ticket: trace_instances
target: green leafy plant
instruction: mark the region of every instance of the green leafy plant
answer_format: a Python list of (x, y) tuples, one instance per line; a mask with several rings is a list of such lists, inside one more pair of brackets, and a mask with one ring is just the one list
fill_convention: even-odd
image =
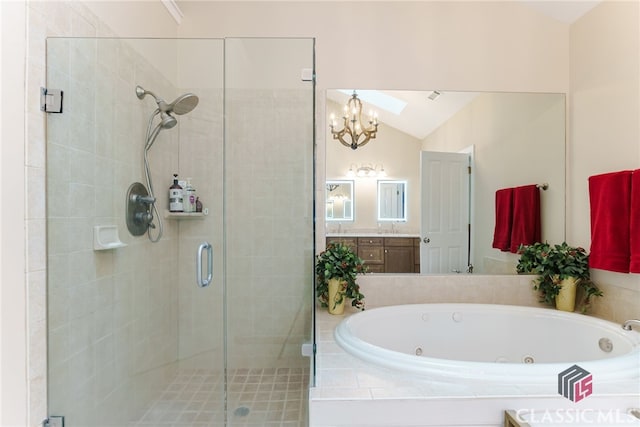
[(552, 306), (561, 288), (560, 281), (572, 277), (578, 279), (578, 286), (584, 291), (581, 306), (583, 312), (589, 308), (592, 296), (603, 296), (602, 292), (591, 279), (588, 261), (588, 254), (584, 248), (571, 246), (566, 243), (552, 245), (546, 242), (520, 246), (518, 252), (520, 256), (516, 269), (519, 274), (537, 274), (538, 278), (534, 279), (534, 289), (540, 292), (540, 301)]
[(364, 310), (364, 295), (360, 292), (360, 288), (356, 281), (357, 274), (364, 274), (368, 271), (362, 259), (356, 255), (350, 247), (341, 243), (332, 243), (327, 246), (326, 250), (320, 253), (316, 258), (315, 272), (317, 277), (316, 286), (316, 296), (323, 307), (328, 307), (328, 281), (331, 279), (338, 279), (346, 284), (343, 294), (334, 304), (339, 305), (345, 297), (352, 300), (351, 305), (361, 310)]

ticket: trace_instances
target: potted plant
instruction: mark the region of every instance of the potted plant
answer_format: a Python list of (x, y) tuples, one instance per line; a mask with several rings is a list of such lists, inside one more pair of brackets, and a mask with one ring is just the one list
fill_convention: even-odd
[(350, 247), (341, 243), (332, 243), (316, 257), (315, 273), (317, 277), (316, 288), (316, 296), (323, 307), (328, 307), (329, 312), (333, 314), (342, 314), (346, 297), (351, 299), (351, 305), (364, 311), (364, 295), (360, 292), (360, 288), (356, 281), (356, 275), (366, 273), (367, 269), (362, 259), (356, 255)]
[(588, 255), (584, 248), (571, 246), (566, 243), (552, 245), (546, 242), (527, 245), (521, 245), (518, 251), (520, 257), (516, 269), (518, 273), (538, 274), (534, 282), (534, 289), (540, 292), (540, 301), (551, 305), (555, 304), (558, 309), (565, 311), (574, 311), (576, 288), (580, 287), (584, 292), (580, 311), (585, 312), (589, 306), (591, 297), (604, 295), (591, 280), (588, 262)]

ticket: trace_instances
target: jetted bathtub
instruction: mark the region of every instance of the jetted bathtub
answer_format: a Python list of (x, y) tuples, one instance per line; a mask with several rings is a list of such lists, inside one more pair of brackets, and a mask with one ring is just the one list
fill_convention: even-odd
[(476, 304), (418, 304), (376, 308), (354, 314), (343, 320), (334, 331), (336, 342), (349, 353), (363, 360), (417, 377), (421, 376), (447, 383), (522, 384), (557, 384), (558, 374), (576, 365), (592, 374), (594, 384), (615, 383), (637, 384), (640, 379), (640, 332), (623, 330), (621, 325), (588, 316), (549, 309), (515, 306)]

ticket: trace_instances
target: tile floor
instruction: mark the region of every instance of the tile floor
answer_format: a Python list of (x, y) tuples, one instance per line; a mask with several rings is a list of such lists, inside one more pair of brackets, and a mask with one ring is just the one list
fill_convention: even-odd
[[(261, 426), (302, 427), (307, 425), (307, 411), (308, 369), (300, 368), (270, 368), (266, 369), (236, 369), (229, 372), (228, 417), (227, 426), (257, 427)], [(130, 424), (130, 427), (205, 427), (222, 426), (224, 418), (223, 391), (223, 376), (207, 370), (181, 370), (140, 419)]]

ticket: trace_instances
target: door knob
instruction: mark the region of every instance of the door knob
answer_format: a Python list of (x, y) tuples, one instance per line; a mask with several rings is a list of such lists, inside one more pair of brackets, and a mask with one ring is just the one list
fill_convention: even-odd
[(423, 240), (424, 243), (430, 243), (430, 239), (428, 237), (424, 237)]

